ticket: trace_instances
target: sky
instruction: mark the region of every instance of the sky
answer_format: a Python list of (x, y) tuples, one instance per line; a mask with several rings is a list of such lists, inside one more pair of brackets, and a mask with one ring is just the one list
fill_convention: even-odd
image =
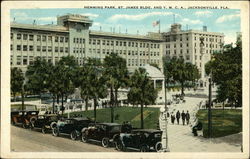
[(111, 32), (111, 28), (114, 28), (113, 32), (122, 33), (135, 34), (145, 35), (149, 32), (158, 32), (159, 26), (153, 26), (152, 23), (159, 20), (160, 21), (160, 28), (161, 32), (169, 31), (171, 24), (176, 23), (182, 24), (182, 29), (184, 30), (188, 29), (201, 30), (203, 26), (207, 26), (207, 30), (210, 32), (217, 32), (224, 33), (225, 37), (224, 40), (226, 44), (235, 43), (236, 39), (236, 32), (240, 32), (240, 10), (234, 9), (165, 9), (86, 9), (82, 8), (76, 9), (59, 9), (12, 9), (10, 16), (12, 22), (15, 17), (15, 22), (19, 23), (32, 24), (35, 19), (36, 23), (40, 25), (49, 24), (56, 24), (56, 17), (59, 16), (64, 15), (68, 13), (73, 14), (79, 14), (87, 16), (93, 21), (93, 23), (89, 30), (100, 30), (100, 25), (102, 31)]

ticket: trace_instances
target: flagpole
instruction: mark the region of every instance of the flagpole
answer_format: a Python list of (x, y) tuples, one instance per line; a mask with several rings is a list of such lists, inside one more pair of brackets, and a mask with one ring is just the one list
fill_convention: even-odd
[(161, 24), (159, 19), (159, 21), (159, 34), (160, 32), (160, 26)]

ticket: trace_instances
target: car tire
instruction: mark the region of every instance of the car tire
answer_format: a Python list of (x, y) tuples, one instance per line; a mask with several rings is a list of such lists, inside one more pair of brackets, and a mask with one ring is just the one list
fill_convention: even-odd
[(148, 146), (146, 145), (141, 145), (140, 148), (140, 152), (148, 152), (149, 150)]
[(43, 126), (41, 130), (43, 134), (46, 134), (47, 129)]
[(124, 150), (124, 147), (121, 140), (119, 140), (115, 142), (115, 146), (117, 150), (122, 151)]
[(27, 125), (23, 123), (22, 126), (25, 130), (27, 127)]
[(56, 128), (57, 124), (56, 122), (52, 122), (50, 125), (51, 129)]
[(81, 136), (82, 142), (87, 143), (88, 141), (87, 135), (84, 133), (82, 133), (82, 138)]
[(75, 130), (73, 130), (70, 135), (70, 136), (72, 140), (76, 140), (77, 138), (77, 134)]
[(102, 146), (106, 148), (107, 147), (109, 146), (109, 139), (107, 138), (103, 138), (101, 144), (102, 142)]
[(57, 136), (59, 136), (59, 132), (58, 128), (53, 128), (52, 131), (53, 136), (59, 137)]
[(158, 152), (162, 149), (162, 143), (161, 142), (157, 142), (155, 145), (155, 149), (157, 153)]

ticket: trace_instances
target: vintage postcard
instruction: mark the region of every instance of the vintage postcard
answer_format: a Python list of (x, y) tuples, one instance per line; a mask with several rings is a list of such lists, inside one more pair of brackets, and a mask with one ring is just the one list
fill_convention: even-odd
[(1, 34), (1, 157), (6, 158), (187, 158), (249, 158), (249, 152), (249, 3), (245, 1), (180, 1), (52, 1), (6, 1), (2, 3)]

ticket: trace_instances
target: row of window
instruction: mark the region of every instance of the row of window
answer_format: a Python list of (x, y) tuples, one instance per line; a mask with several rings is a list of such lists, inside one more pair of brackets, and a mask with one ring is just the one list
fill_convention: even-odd
[[(190, 56), (188, 55), (185, 56), (187, 58), (184, 60), (190, 60)], [(180, 58), (184, 59), (184, 56), (180, 55), (178, 58)], [(177, 56), (175, 55), (176, 56), (172, 56), (172, 58), (177, 58)]]
[[(223, 46), (222, 45), (218, 46), (217, 44), (208, 44), (210, 45), (206, 44), (205, 47), (215, 48), (213, 47), (217, 48), (218, 47), (222, 48)], [(166, 44), (166, 47), (167, 49), (170, 48), (171, 45), (170, 44)], [(183, 47), (183, 43), (181, 43), (178, 45), (182, 48)], [(194, 43), (194, 47), (197, 47), (198, 46), (197, 43)], [(177, 46), (175, 42), (173, 45), (174, 45), (174, 48), (178, 47)], [(190, 44), (186, 43), (186, 47), (189, 47), (189, 45)]]
[[(22, 40), (20, 39), (25, 40), (34, 41), (34, 37), (36, 36), (36, 41), (41, 41), (45, 42), (47, 41), (51, 42), (52, 40), (52, 36), (42, 35), (25, 34), (24, 34), (18, 33), (16, 38), (18, 39), (16, 40)], [(58, 42), (64, 43), (63, 42), (67, 43), (68, 41), (68, 37), (59, 36), (55, 36), (55, 40), (53, 41)], [(11, 33), (11, 39), (13, 39), (13, 33)]]
[[(219, 41), (220, 43), (222, 40), (222, 36), (210, 35), (202, 34), (204, 35), (200, 34), (200, 37), (204, 37), (204, 41), (217, 42)], [(183, 39), (182, 34), (178, 34), (180, 35), (167, 35), (166, 38), (166, 42), (175, 41), (180, 40), (178, 41), (183, 41)], [(189, 37), (187, 33), (186, 36), (184, 39), (187, 41), (189, 40)], [(194, 36), (194, 40), (201, 40), (199, 39), (201, 38)], [(184, 33), (183, 35), (185, 35)]]
[[(148, 50), (147, 52), (143, 51), (137, 52), (139, 51), (123, 50), (112, 50), (106, 49), (108, 50), (103, 49), (102, 52), (104, 54), (114, 53), (122, 55), (122, 54), (126, 55), (128, 52), (128, 55), (137, 56), (137, 55), (144, 56), (148, 56), (149, 54)], [(99, 53), (97, 54), (101, 53), (101, 50), (100, 49), (89, 49), (89, 53)], [(160, 53), (158, 52), (150, 52), (150, 56), (160, 56)]]
[(130, 66), (144, 66), (146, 64), (150, 63), (154, 63), (159, 65), (160, 60), (152, 59), (148, 60), (150, 59), (140, 59), (140, 64), (139, 62), (138, 64), (139, 60), (137, 59), (128, 59), (127, 65)]
[[(177, 50), (166, 50), (166, 54), (171, 54), (172, 53), (177, 54)], [(183, 50), (181, 48), (180, 50), (180, 54), (183, 54)], [(187, 48), (186, 53), (189, 54), (189, 50)]]
[[(16, 50), (19, 51), (34, 51), (34, 46), (32, 45), (16, 45)], [(36, 51), (48, 52), (52, 52), (52, 46), (37, 46), (36, 49)], [(58, 51), (68, 53), (68, 47), (56, 47), (54, 48), (55, 52), (60, 52)], [(11, 50), (13, 50), (13, 45), (11, 45)]]
[(114, 46), (121, 46), (136, 47), (145, 48), (149, 48), (150, 45), (152, 49), (153, 48), (160, 48), (160, 44), (151, 44), (151, 45), (148, 43), (142, 43), (134, 42), (118, 41), (103, 40), (89, 39), (89, 44), (96, 45), (100, 45), (101, 41), (102, 43), (102, 45), (112, 46), (116, 45)]

